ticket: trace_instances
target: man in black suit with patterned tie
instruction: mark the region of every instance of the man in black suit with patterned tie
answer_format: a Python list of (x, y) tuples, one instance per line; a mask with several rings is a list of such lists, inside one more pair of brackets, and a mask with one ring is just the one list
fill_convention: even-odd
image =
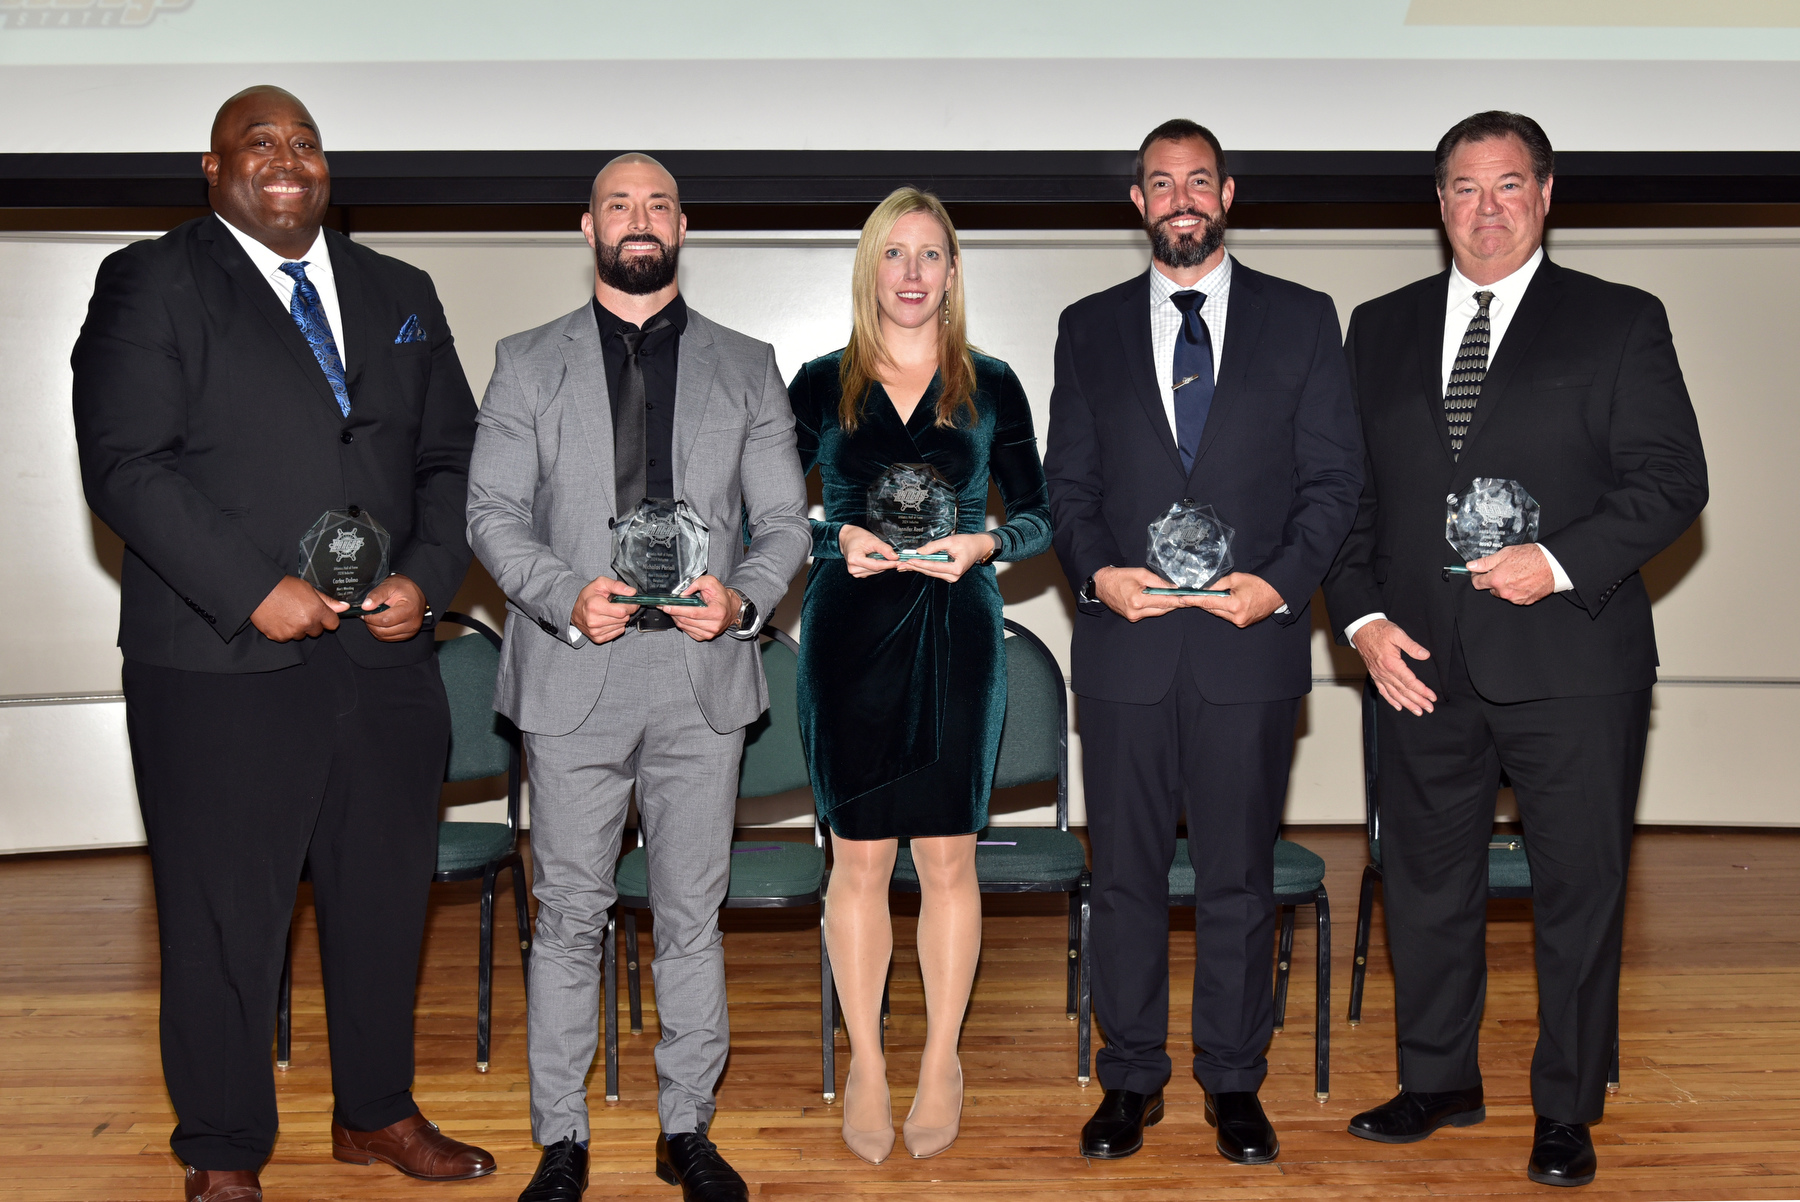
[[(1400, 1095), (1350, 1121), (1352, 1135), (1397, 1144), (1486, 1118), (1477, 1044), (1486, 986), (1487, 849), (1502, 770), (1516, 791), (1534, 892), (1540, 1031), (1530, 1077), (1537, 1126), (1527, 1176), (1539, 1183), (1576, 1187), (1593, 1179), (1597, 1160), (1586, 1125), (1600, 1118), (1615, 1039), (1626, 876), (1657, 661), (1649, 599), (1639, 568), (1693, 524), (1709, 495), (1701, 441), (1662, 305), (1653, 295), (1557, 266), (1541, 249), (1553, 182), (1552, 147), (1538, 123), (1516, 112), (1479, 113), (1454, 126), (1437, 145), (1436, 183), (1453, 266), (1356, 309), (1346, 341), (1369, 458), (1359, 516), (1324, 586), (1333, 624), (1360, 653), (1382, 700), (1374, 716), (1386, 915), (1395, 972)], [(1540, 506), (1537, 537), (1473, 559), (1456, 575), (1445, 517), (1478, 479), (1517, 482)]]
[[(1162, 1089), (1173, 1068), (1168, 1053), (1168, 874), (1183, 816), (1196, 879), (1195, 1072), (1204, 1087), (1220, 1154), (1239, 1163), (1268, 1163), (1279, 1145), (1258, 1098), (1272, 1032), (1273, 860), (1301, 699), (1311, 688), (1309, 603), (1354, 517), (1363, 455), (1331, 298), (1238, 264), (1222, 245), (1233, 188), (1217, 138), (1194, 122), (1177, 119), (1153, 130), (1140, 148), (1133, 194), (1152, 242), (1150, 271), (1068, 307), (1059, 327), (1046, 462), (1058, 557), (1078, 597), (1072, 651), (1093, 855), (1096, 1012), (1107, 1042), (1097, 1058), (1105, 1099), (1080, 1136), (1083, 1156), (1113, 1158), (1134, 1154), (1163, 1110)], [(1186, 497), (1208, 505), (1235, 531), (1235, 570), (1215, 583), (1227, 597), (1151, 595), (1144, 590), (1169, 584), (1146, 567), (1149, 525)]]
[[(459, 588), (470, 558), (462, 518), (476, 410), (433, 286), (426, 274), (321, 228), (331, 182), (315, 122), (293, 95), (267, 86), (237, 94), (220, 109), (203, 163), (214, 213), (105, 260), (73, 358), (75, 423), (88, 504), (126, 542), (119, 641), (133, 760), (154, 873), (162, 956), (161, 1042), (166, 1083), (179, 1120), (170, 1144), (187, 1165), (186, 1198), (220, 1202), (260, 1199), (259, 1169), (273, 1148), (278, 1118), (270, 1058), (279, 974), (302, 865), (309, 866), (320, 931), (335, 1100), (332, 1153), (348, 1163), (386, 1162), (417, 1178), (446, 1181), (492, 1173), (492, 1156), (440, 1134), (413, 1103), (413, 999), (436, 844), (438, 796), (447, 754), (449, 715), (429, 626)], [(390, 532), (392, 570), (354, 611), (297, 575), (301, 536), (329, 511), (363, 511)]]

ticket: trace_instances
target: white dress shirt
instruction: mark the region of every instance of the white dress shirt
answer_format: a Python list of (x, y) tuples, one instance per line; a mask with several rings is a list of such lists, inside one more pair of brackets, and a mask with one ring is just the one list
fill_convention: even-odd
[(1233, 260), (1227, 253), (1219, 265), (1194, 285), (1186, 286), (1177, 283), (1164, 274), (1161, 265), (1153, 262), (1149, 273), (1150, 291), (1150, 318), (1154, 368), (1165, 413), (1172, 434), (1178, 439), (1174, 399), (1173, 354), (1184, 314), (1170, 299), (1176, 292), (1191, 290), (1200, 291), (1206, 297), (1199, 310), (1211, 337), (1214, 380), (1216, 385), (1224, 345)]
[[(1446, 305), (1440, 395), (1448, 391), (1451, 373), (1469, 323), (1479, 310), (1476, 292), (1488, 291), (1493, 294), (1489, 304), (1489, 338), (1488, 361), (1490, 365), (1529, 285), (1544, 258), (1541, 244), (1528, 261), (1507, 277), (1486, 285), (1475, 284), (1452, 263)], [(1541, 544), (1536, 544), (1551, 568), (1556, 593), (1573, 590), (1573, 582), (1551, 552)], [(1355, 633), (1370, 622), (1385, 619), (1385, 612), (1373, 612), (1345, 626), (1345, 638), (1353, 640)]]
[(291, 312), (296, 281), (280, 268), (283, 263), (297, 261), (306, 262), (305, 275), (317, 291), (341, 361), (349, 363), (334, 273), (323, 228), (302, 260), (288, 260), (220, 217), (220, 221), (236, 238), (257, 270), (270, 284), (284, 310)]

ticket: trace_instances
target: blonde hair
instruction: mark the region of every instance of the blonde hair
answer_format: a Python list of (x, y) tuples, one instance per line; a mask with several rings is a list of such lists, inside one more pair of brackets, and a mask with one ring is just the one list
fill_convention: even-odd
[(853, 328), (840, 362), (840, 427), (847, 433), (854, 432), (861, 419), (863, 403), (881, 368), (895, 366), (881, 333), (877, 294), (880, 257), (898, 221), (912, 213), (927, 212), (942, 226), (948, 242), (952, 268), (938, 325), (939, 370), (942, 380), (935, 425), (952, 428), (964, 414), (971, 425), (979, 418), (974, 399), (976, 382), (974, 364), (967, 336), (959, 241), (947, 211), (936, 196), (912, 187), (901, 187), (881, 202), (863, 225), (855, 256), (852, 278)]

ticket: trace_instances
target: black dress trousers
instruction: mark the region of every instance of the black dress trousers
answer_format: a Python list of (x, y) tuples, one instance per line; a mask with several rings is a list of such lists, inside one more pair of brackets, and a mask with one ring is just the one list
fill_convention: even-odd
[(125, 661), (124, 688), (137, 786), (152, 859), (161, 943), (161, 1044), (166, 1083), (179, 1121), (170, 1143), (183, 1162), (207, 1170), (256, 1170), (272, 1151), (278, 1121), (271, 1055), (280, 971), (302, 866), (309, 864), (320, 933), (336, 1120), (353, 1129), (376, 1130), (417, 1113), (412, 1098), (414, 993), (436, 843), (438, 797), (448, 748), (449, 710), (434, 656), (413, 665), (372, 669), (352, 663), (332, 633), (311, 642), (307, 663), (265, 673), (201, 673)]
[(1168, 1081), (1168, 870), (1173, 860), (1178, 823), (1185, 815), (1196, 882), (1196, 957), (1192, 1018), (1195, 1075), (1213, 1093), (1258, 1090), (1267, 1072), (1266, 1050), (1273, 1031), (1273, 857), (1291, 766), (1299, 698), (1228, 705), (1208, 703), (1197, 685), (1201, 667), (1189, 646), (1166, 697), (1148, 706), (1080, 698), (1079, 709), (1093, 866), (1092, 932), (1095, 950), (1094, 1008), (1106, 1042), (1096, 1061), (1102, 1086), (1149, 1094)]
[(1539, 1036), (1530, 1073), (1535, 1113), (1556, 1122), (1585, 1123), (1600, 1119), (1616, 1033), (1623, 914), (1633, 825), (1649, 724), (1650, 691), (1496, 704), (1481, 697), (1469, 677), (1458, 640), (1436, 652), (1440, 694), (1432, 712), (1419, 717), (1378, 703), (1376, 727), (1385, 911), (1395, 976), (1399, 1071), (1403, 1089), (1430, 1092), (1461, 1090), (1481, 1084), (1477, 1039), (1485, 1000), (1488, 845), (1502, 768), (1515, 789), (1532, 877), (1539, 1001)]

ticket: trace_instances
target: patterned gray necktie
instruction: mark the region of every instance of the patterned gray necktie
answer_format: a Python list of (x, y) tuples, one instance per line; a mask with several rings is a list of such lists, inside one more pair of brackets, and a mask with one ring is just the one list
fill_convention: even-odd
[(1489, 307), (1494, 294), (1491, 290), (1474, 293), (1479, 308), (1468, 325), (1453, 364), (1444, 400), (1445, 415), (1454, 459), (1459, 459), (1488, 368), (1490, 335)]

